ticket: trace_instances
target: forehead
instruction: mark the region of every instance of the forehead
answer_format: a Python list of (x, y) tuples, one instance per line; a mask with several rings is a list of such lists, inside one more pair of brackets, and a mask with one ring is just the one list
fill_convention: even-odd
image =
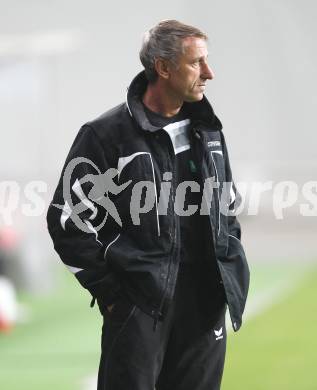
[(183, 57), (191, 58), (196, 57), (204, 57), (208, 55), (207, 43), (205, 39), (197, 37), (188, 37), (184, 39), (183, 40)]

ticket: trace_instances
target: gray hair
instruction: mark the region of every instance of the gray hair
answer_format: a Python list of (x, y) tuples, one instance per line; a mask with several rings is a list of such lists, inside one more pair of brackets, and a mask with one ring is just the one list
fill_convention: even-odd
[(189, 25), (184, 24), (176, 20), (163, 20), (145, 33), (143, 39), (142, 46), (139, 54), (141, 62), (145, 69), (146, 77), (151, 84), (157, 80), (158, 75), (155, 68), (155, 59), (160, 58), (168, 60), (172, 62), (176, 67), (178, 56), (184, 51), (183, 40), (188, 37), (198, 37), (206, 40), (208, 39), (207, 35), (197, 28)]

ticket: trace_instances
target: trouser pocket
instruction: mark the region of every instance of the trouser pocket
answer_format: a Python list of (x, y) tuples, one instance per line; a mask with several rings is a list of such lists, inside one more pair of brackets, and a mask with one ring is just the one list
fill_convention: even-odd
[(124, 348), (124, 341), (122, 345), (121, 340), (128, 328), (129, 322), (134, 315), (136, 310), (136, 305), (121, 295), (116, 301), (110, 313), (106, 308), (103, 313), (104, 320), (102, 332), (102, 344), (101, 342), (102, 349), (98, 377), (98, 390), (104, 390), (106, 384), (110, 384), (113, 356), (115, 355), (114, 359), (117, 360), (116, 356), (125, 353)]

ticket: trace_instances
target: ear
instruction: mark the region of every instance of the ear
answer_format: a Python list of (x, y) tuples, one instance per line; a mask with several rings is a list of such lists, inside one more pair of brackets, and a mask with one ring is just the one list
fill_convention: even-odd
[(165, 79), (168, 79), (170, 76), (170, 67), (171, 65), (168, 60), (167, 60), (160, 58), (156, 58), (155, 61), (155, 67), (157, 74), (161, 77)]

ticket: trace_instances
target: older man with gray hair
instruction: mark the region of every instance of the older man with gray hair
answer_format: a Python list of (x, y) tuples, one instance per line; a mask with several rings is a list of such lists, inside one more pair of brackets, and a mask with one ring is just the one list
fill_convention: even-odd
[[(225, 313), (228, 306), (234, 331), (240, 328), (249, 285), (249, 271), (241, 241), (241, 229), (234, 212), (237, 204), (238, 196), (232, 177), (226, 145), (221, 124), (204, 94), (207, 81), (213, 79), (214, 74), (207, 61), (207, 36), (197, 28), (172, 20), (163, 20), (145, 34), (140, 54), (144, 70), (135, 77), (128, 90), (126, 101), (81, 128), (72, 146), (48, 213), (48, 226), (56, 249), (65, 264), (98, 303), (103, 318), (102, 347), (98, 379), (98, 390), (219, 390), (224, 366), (226, 343)], [(121, 190), (106, 193), (120, 218), (120, 223), (104, 209), (102, 175), (110, 169), (117, 169), (117, 177), (112, 187)], [(66, 168), (75, 161), (77, 166), (65, 180)], [(98, 180), (98, 197), (91, 189)], [(65, 199), (65, 186), (70, 190), (69, 198)], [(79, 217), (86, 229), (82, 229), (77, 222)]]

